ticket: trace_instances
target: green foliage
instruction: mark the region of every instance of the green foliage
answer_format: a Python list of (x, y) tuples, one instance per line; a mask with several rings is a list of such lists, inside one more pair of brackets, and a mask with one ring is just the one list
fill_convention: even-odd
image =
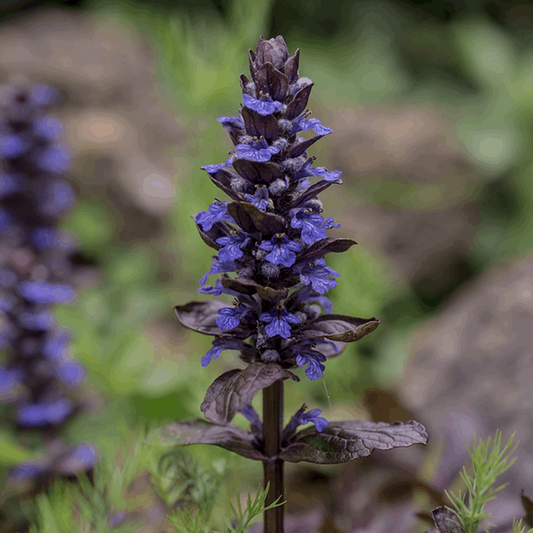
[(486, 442), (476, 441), (476, 435), (473, 436), (472, 447), (468, 451), (472, 466), (472, 475), (469, 474), (464, 466), (460, 476), (467, 488), (466, 502), (460, 491), (458, 496), (445, 491), (453, 506), (452, 511), (456, 513), (466, 533), (477, 533), (479, 525), (490, 517), (490, 513), (484, 511), (486, 504), (494, 500), (497, 493), (508, 485), (504, 484), (497, 488), (493, 488), (497, 478), (511, 467), (517, 459), (511, 457), (518, 444), (514, 448), (510, 449), (514, 440), (515, 434), (511, 435), (505, 447), (501, 450), (501, 432), (497, 431), (492, 448), (490, 450), (491, 438), (488, 438)]
[[(261, 516), (264, 511), (269, 510), (282, 505), (287, 502), (279, 502), (281, 496), (269, 506), (264, 506), (269, 488), (269, 482), (266, 487), (262, 492), (259, 484), (255, 498), (252, 499), (250, 491), (248, 491), (246, 505), (244, 510), (239, 499), (237, 499), (237, 508), (230, 501), (229, 503), (232, 513), (235, 518), (234, 523), (226, 518), (226, 524), (231, 533), (246, 533), (247, 529), (251, 526), (255, 518)], [(187, 510), (180, 509), (173, 515), (169, 516), (169, 521), (176, 529), (177, 533), (200, 533), (217, 532), (207, 525), (201, 525), (200, 520), (200, 512), (194, 516)]]
[(515, 521), (517, 520), (515, 518), (513, 521), (513, 533), (529, 533), (533, 533), (533, 528), (531, 528), (526, 532), (526, 528), (522, 526), (522, 520)]
[(209, 467), (180, 450), (176, 448), (172, 448), (161, 456), (157, 464), (152, 465), (151, 471), (152, 479), (158, 493), (170, 509), (178, 500), (197, 507), (199, 513), (203, 516), (205, 520), (209, 520), (223, 480), (227, 473), (225, 460), (212, 462)]

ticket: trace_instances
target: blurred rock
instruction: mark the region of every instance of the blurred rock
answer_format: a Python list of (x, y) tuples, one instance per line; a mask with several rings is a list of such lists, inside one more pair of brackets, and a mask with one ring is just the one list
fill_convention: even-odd
[(435, 108), (415, 107), (380, 106), (375, 108), (368, 106), (361, 109), (346, 109), (334, 115), (332, 127), (339, 139), (331, 156), (336, 168), (352, 169), (360, 180), (394, 180), (419, 183), (458, 180), (477, 180), (480, 176), (468, 161), (454, 132), (443, 111), (439, 113)]
[(386, 257), (391, 263), (398, 275), (398, 280), (403, 284), (422, 284), (434, 290), (447, 288), (454, 276), (456, 264), (468, 255), (476, 233), (478, 222), (478, 215), (474, 205), (455, 206), (445, 209), (422, 211), (383, 207), (360, 203), (349, 211), (343, 213), (338, 219), (344, 227), (352, 228), (362, 246), (372, 248), (377, 253)]
[(153, 216), (163, 215), (173, 202), (173, 181), (175, 173), (171, 159), (165, 156), (166, 146), (175, 147), (181, 143), (183, 135), (172, 114), (157, 93), (154, 79), (155, 63), (151, 50), (134, 31), (116, 20), (57, 9), (46, 9), (12, 19), (0, 30), (0, 68), (1, 76), (5, 78), (12, 74), (23, 73), (32, 79), (58, 87), (62, 91), (61, 106), (53, 111), (66, 122), (68, 143), (74, 151), (74, 156), (94, 159), (97, 166), (99, 160), (111, 157), (114, 161), (111, 172), (99, 177), (107, 187), (119, 189), (121, 196), (127, 198), (140, 209)]
[(442, 444), (444, 453), (434, 482), (438, 487), (446, 488), (468, 461), (465, 440), (471, 443), (473, 432), (480, 439), (492, 438), (498, 429), (503, 432), (503, 444), (515, 430), (520, 443), (516, 452), (517, 462), (497, 483), (511, 483), (488, 508), (495, 513), (494, 523), (498, 526), (522, 515), (519, 490), (533, 485), (533, 443), (530, 420), (533, 401), (533, 254), (515, 262), (502, 265), (489, 271), (455, 296), (439, 315), (423, 324), (412, 337), (412, 352), (405, 367), (400, 389), (400, 397), (409, 408), (417, 412), (417, 417), (427, 428), (433, 442)]

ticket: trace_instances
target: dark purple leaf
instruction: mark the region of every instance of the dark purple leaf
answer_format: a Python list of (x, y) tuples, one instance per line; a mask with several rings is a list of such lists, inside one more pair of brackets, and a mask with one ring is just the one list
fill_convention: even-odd
[(299, 330), (294, 331), (293, 336), (294, 340), (299, 340), (311, 338), (324, 338), (335, 341), (348, 342), (355, 342), (372, 332), (377, 328), (380, 322), (377, 318), (365, 319), (343, 315), (329, 314), (319, 316), (316, 320), (306, 324), (304, 328)]
[(335, 182), (327, 181), (323, 180), (314, 184), (305, 191), (293, 201), (291, 207), (296, 207), (303, 204), (316, 196), (326, 189), (331, 185), (336, 184), (341, 184), (341, 181)]
[(273, 115), (261, 115), (251, 109), (244, 107), (241, 112), (245, 125), (246, 130), (249, 135), (259, 137), (263, 137), (268, 140), (273, 140), (277, 138), (279, 134), (279, 130), (277, 121)]
[(262, 389), (281, 379), (291, 378), (295, 381), (299, 381), (298, 377), (276, 364), (257, 362), (250, 365), (243, 370), (232, 370), (220, 376), (213, 383), (209, 388), (201, 407), (207, 420), (216, 424), (228, 424), (236, 414), (249, 404), (257, 393)]
[(337, 239), (331, 238), (327, 238), (316, 242), (312, 245), (302, 254), (298, 258), (297, 263), (310, 262), (323, 257), (328, 253), (341, 253), (347, 250), (352, 246), (358, 243), (350, 239), (341, 238)]
[(438, 507), (432, 511), (432, 514), (435, 525), (439, 533), (466, 533), (460, 523), (459, 519), (454, 512), (444, 507)]
[(228, 277), (222, 277), (221, 280), (222, 284), (225, 288), (249, 295), (257, 293), (264, 300), (275, 303), (287, 297), (288, 289), (278, 289), (262, 286), (252, 280), (243, 278), (232, 279)]
[(272, 64), (267, 62), (263, 64), (255, 74), (255, 81), (257, 89), (265, 94), (267, 94), (275, 100), (279, 101), (283, 101), (288, 91), (288, 81), (287, 76), (275, 68)]
[(526, 515), (524, 519), (526, 523), (529, 527), (533, 527), (533, 500), (525, 494), (524, 490), (522, 488), (521, 493), (521, 501), (525, 511)]
[(239, 226), (247, 233), (253, 233), (257, 231), (266, 236), (270, 236), (279, 233), (285, 232), (286, 222), (284, 218), (276, 214), (263, 212), (252, 204), (247, 202), (232, 202), (227, 205), (228, 212)]
[(254, 183), (263, 184), (268, 184), (275, 180), (283, 177), (283, 167), (277, 163), (267, 162), (258, 162), (242, 159), (238, 159), (233, 162), (233, 166), (240, 176)]
[(289, 56), (287, 46), (282, 36), (279, 35), (275, 38), (266, 40), (260, 37), (257, 47), (257, 62), (262, 65), (267, 62), (271, 63), (277, 68), (282, 68)]
[(222, 125), (224, 129), (228, 134), (234, 146), (240, 143), (239, 142), (240, 137), (245, 133), (244, 129), (228, 122), (224, 122)]
[(250, 48), (249, 50), (249, 62), (251, 75), (253, 80), (255, 81), (255, 74), (257, 69), (256, 66), (256, 54)]
[[(216, 318), (220, 317), (217, 310), (228, 307), (227, 303), (216, 300), (211, 300), (206, 302), (191, 302), (182, 306), (176, 306), (174, 309), (178, 319), (182, 325), (194, 331), (207, 335), (222, 335), (223, 331), (216, 325)], [(239, 338), (246, 338), (249, 334), (248, 330), (240, 326), (232, 330), (232, 335)]]
[(178, 421), (157, 430), (158, 434), (161, 438), (164, 445), (168, 445), (183, 446), (195, 444), (202, 444), (215, 445), (238, 454), (249, 459), (261, 461), (267, 458), (258, 450), (253, 445), (254, 437), (252, 434), (232, 424), (222, 426), (212, 424), (203, 420), (191, 420), (189, 421)]
[(209, 246), (217, 251), (223, 246), (215, 241), (221, 237), (230, 235), (232, 229), (229, 225), (224, 222), (215, 222), (209, 232), (204, 232), (199, 225), (195, 222), (198, 231), (203, 241)]
[(286, 118), (292, 120), (301, 114), (305, 109), (307, 105), (311, 90), (314, 84), (312, 83), (301, 89), (295, 96), (293, 100), (289, 103), (287, 107)]
[(297, 462), (304, 461), (319, 464), (338, 464), (348, 462), (358, 458), (369, 456), (375, 450), (388, 450), (400, 447), (407, 447), (418, 443), (427, 444), (428, 436), (424, 426), (414, 421), (404, 423), (396, 422), (392, 424), (381, 422), (377, 423), (369, 421), (344, 421), (340, 422), (332, 422), (319, 433), (314, 427), (300, 431), (294, 436), (289, 445), (282, 450), (278, 457), (289, 462)]
[[(239, 80), (240, 78), (240, 82), (242, 93), (244, 94), (248, 94), (247, 91), (247, 86), (250, 82), (246, 75), (242, 74), (241, 74)], [(255, 93), (250, 96), (255, 97)]]
[(294, 145), (289, 149), (288, 153), (288, 157), (293, 158), (299, 157), (301, 155), (313, 144), (325, 136), (323, 135), (318, 135), (298, 144)]
[(287, 77), (289, 84), (294, 83), (298, 77), (299, 57), (300, 49), (297, 49), (294, 55), (287, 60), (284, 66), (284, 72)]
[(236, 201), (240, 200), (240, 196), (236, 192), (232, 190), (231, 185), (231, 181), (235, 178), (239, 178), (239, 176), (234, 170), (227, 168), (223, 168), (212, 174), (208, 174), (213, 183), (224, 192), (231, 198)]

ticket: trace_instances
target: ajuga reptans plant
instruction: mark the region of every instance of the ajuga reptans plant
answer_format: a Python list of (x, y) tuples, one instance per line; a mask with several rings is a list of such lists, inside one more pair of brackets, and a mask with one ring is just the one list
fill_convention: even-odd
[[(414, 421), (390, 424), (365, 421), (327, 422), (318, 408), (307, 412), (305, 405), (295, 413), (283, 428), (283, 379), (300, 380), (290, 369), (304, 367), (307, 378), (315, 380), (324, 374), (328, 358), (340, 354), (346, 343), (357, 341), (377, 328), (379, 320), (332, 314), (332, 304), (325, 295), (337, 282), (338, 274), (326, 264), (325, 255), (345, 251), (356, 244), (352, 239), (327, 237), (327, 230), (340, 227), (331, 217), (325, 217), (318, 195), (330, 186), (341, 184), (340, 172), (317, 166), (306, 151), (316, 142), (333, 131), (306, 111), (313, 82), (298, 74), (299, 50), (291, 58), (283, 37), (267, 40), (259, 39), (256, 52), (250, 51), (251, 80), (241, 74), (242, 103), (239, 115), (217, 118), (228, 133), (235, 147), (225, 162), (202, 167), (212, 181), (230, 200), (215, 198), (209, 209), (194, 216), (200, 238), (216, 252), (210, 269), (200, 280), (202, 294), (233, 297), (233, 305), (217, 300), (189, 303), (175, 308), (178, 319), (187, 328), (214, 337), (212, 348), (200, 360), (204, 367), (226, 350), (237, 350), (246, 367), (233, 369), (219, 376), (209, 388), (201, 407), (207, 421), (176, 422), (166, 429), (178, 445), (200, 443), (217, 445), (264, 464), (264, 483), (271, 483), (266, 503), (270, 505), (283, 494), (283, 463), (304, 461), (322, 464), (342, 463), (368, 455), (375, 449), (381, 450), (427, 442), (427, 434), (423, 426)], [(265, 512), (265, 533), (283, 532), (283, 505)], [(230, 423), (238, 412), (250, 420), (251, 428), (248, 432)], [(263, 389), (263, 419), (252, 407), (252, 398)], [(306, 140), (298, 134), (312, 129), (316, 135)], [(210, 275), (221, 275), (214, 285), (205, 285)], [(297, 432), (298, 427), (309, 423), (315, 426)]]
[(13, 83), (1, 87), (0, 104), (0, 352), (0, 416), (2, 428), (10, 428), (24, 446), (35, 451), (36, 459), (12, 467), (7, 478), (9, 486), (44, 481), (54, 475), (72, 475), (91, 468), (96, 460), (96, 450), (92, 444), (67, 445), (58, 438), (63, 425), (81, 410), (82, 403), (75, 394), (85, 377), (84, 367), (69, 355), (69, 332), (57, 327), (52, 310), (54, 305), (70, 303), (75, 297), (75, 279), (79, 270), (71, 260), (77, 249), (74, 237), (57, 229), (59, 221), (73, 206), (76, 200), (74, 192), (65, 177), (70, 165), (69, 151), (62, 142), (63, 126), (59, 120), (46, 116), (45, 109), (55, 101), (58, 92), (46, 85), (30, 85), (26, 79), (17, 79)]

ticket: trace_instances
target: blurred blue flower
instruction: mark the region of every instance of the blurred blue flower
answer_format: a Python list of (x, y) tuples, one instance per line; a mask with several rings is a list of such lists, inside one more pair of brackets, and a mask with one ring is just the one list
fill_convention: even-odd
[(17, 420), (22, 426), (29, 427), (41, 427), (49, 424), (56, 425), (63, 423), (72, 411), (74, 407), (71, 401), (66, 398), (61, 398), (52, 402), (45, 402), (34, 404), (30, 404), (19, 406), (17, 410)]

